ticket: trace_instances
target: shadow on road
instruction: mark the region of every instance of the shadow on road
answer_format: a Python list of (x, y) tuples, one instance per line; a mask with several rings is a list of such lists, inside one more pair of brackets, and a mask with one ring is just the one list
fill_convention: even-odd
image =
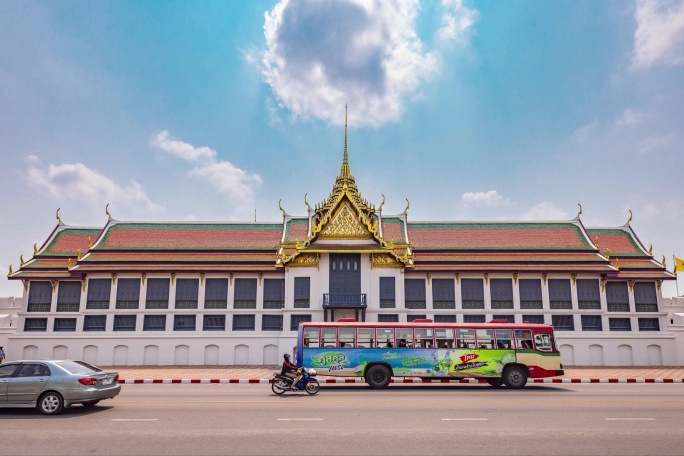
[(86, 407), (79, 405), (75, 405), (64, 409), (59, 415), (43, 415), (34, 408), (0, 408), (0, 421), (9, 419), (13, 420), (22, 419), (50, 419), (48, 420), (63, 419), (78, 418), (104, 412), (113, 408), (113, 406), (96, 406)]

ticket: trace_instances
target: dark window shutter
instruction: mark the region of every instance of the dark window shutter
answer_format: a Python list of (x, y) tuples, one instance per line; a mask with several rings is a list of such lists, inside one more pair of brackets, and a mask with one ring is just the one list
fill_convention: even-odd
[(50, 304), (52, 295), (52, 287), (50, 282), (44, 281), (31, 281), (29, 291), (29, 304)]
[(522, 319), (524, 323), (537, 324), (544, 324), (544, 316), (542, 315), (522, 315)]
[(434, 318), (434, 322), (437, 323), (456, 323), (456, 315), (435, 315)]
[(574, 321), (572, 316), (560, 315), (552, 315), (552, 324), (556, 330), (570, 331), (574, 331)]
[(462, 301), (484, 301), (484, 296), (483, 279), (461, 279), (462, 291)]
[(58, 304), (80, 304), (81, 286), (80, 282), (74, 282), (60, 281), (58, 287)]
[(111, 279), (90, 279), (88, 282), (88, 290), (87, 301), (104, 301), (108, 302), (110, 300), (111, 288)]
[(454, 279), (433, 279), (432, 283), (433, 301), (455, 301), (455, 296)]
[(538, 302), (542, 302), (541, 280), (537, 279), (520, 279), (519, 284), (520, 300), (523, 301)]
[(636, 304), (657, 304), (657, 295), (656, 290), (655, 283), (651, 282), (637, 282), (634, 286), (634, 295)]
[(147, 282), (147, 290), (146, 297), (147, 301), (169, 301), (169, 296), (170, 280), (165, 278), (150, 278)]
[(549, 289), (549, 297), (551, 302), (572, 302), (570, 283), (570, 279), (548, 279)]
[(138, 302), (140, 294), (140, 279), (129, 279), (119, 279), (117, 285), (117, 301), (131, 301)]
[(487, 320), (486, 319), (485, 315), (464, 315), (464, 323), (483, 323)]
[(164, 331), (166, 328), (166, 315), (145, 315), (144, 318), (143, 331)]
[(295, 292), (294, 293), (294, 300), (310, 300), (310, 277), (296, 277), (294, 281)]
[(608, 282), (606, 285), (606, 296), (608, 304), (628, 304), (629, 302), (627, 283), (625, 282)]
[(218, 278), (208, 278), (205, 282), (205, 301), (227, 301), (228, 293), (228, 279)]
[(512, 279), (490, 279), (490, 285), (491, 301), (513, 301)]
[(284, 279), (264, 279), (264, 301), (275, 301), (284, 302)]
[(197, 301), (198, 299), (199, 279), (176, 279), (176, 301)]
[(599, 281), (595, 279), (577, 279), (577, 286), (578, 302), (600, 302), (600, 296)]
[(235, 295), (234, 297), (235, 301), (255, 301), (257, 293), (257, 279), (252, 279), (240, 278), (235, 280)]
[(380, 300), (395, 300), (396, 293), (395, 278), (393, 277), (380, 277)]
[(378, 322), (399, 322), (399, 318), (398, 314), (379, 314), (378, 317)]
[(425, 279), (405, 279), (405, 289), (406, 301), (425, 301)]

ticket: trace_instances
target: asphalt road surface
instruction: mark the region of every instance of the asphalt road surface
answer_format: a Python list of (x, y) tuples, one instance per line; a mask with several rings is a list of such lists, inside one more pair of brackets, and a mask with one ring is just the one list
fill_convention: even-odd
[(45, 455), (61, 454), (78, 455), (118, 454), (133, 455), (247, 454), (330, 455), (516, 455), (521, 454), (638, 455), (684, 454), (684, 384), (583, 384), (529, 385), (523, 390), (494, 389), (486, 385), (391, 385), (387, 390), (371, 390), (364, 385), (323, 385), (317, 397), (298, 392), (276, 397), (268, 384), (238, 385), (218, 384), (170, 385), (124, 385), (120, 396), (90, 409), (75, 406), (54, 417), (43, 416), (32, 410), (0, 409), (0, 455)]

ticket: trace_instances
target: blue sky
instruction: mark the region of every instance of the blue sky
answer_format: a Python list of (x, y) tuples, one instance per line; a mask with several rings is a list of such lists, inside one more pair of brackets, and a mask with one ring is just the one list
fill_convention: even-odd
[[(400, 213), (410, 199), (410, 220), (561, 220), (574, 218), (581, 202), (585, 226), (621, 226), (634, 211), (633, 228), (658, 259), (665, 255), (671, 271), (672, 255), (684, 256), (681, 127), (684, 116), (684, 2), (647, 0), (561, 1), (346, 1), (104, 1), (0, 2), (0, 167), (3, 186), (0, 202), (0, 265), (17, 267), (20, 253), (29, 259), (34, 242), (42, 243), (55, 225), (55, 209), (68, 225), (102, 226), (106, 221), (105, 204), (118, 220), (248, 220), (278, 221), (278, 199), (289, 214), (305, 214), (304, 193), (311, 204), (326, 198), (342, 163), (344, 104), (349, 103), (349, 162), (364, 197), (378, 205), (386, 195), (385, 214)], [(21, 285), (6, 280), (0, 277), (0, 296), (20, 295)], [(663, 287), (666, 297), (674, 293), (674, 284)]]

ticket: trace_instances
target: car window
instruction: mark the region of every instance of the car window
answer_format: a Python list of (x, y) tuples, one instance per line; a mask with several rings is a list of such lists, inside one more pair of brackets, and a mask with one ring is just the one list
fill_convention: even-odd
[(18, 366), (17, 364), (14, 364), (10, 365), (4, 365), (0, 366), (0, 378), (7, 378), (11, 377)]
[(64, 361), (56, 363), (56, 364), (73, 374), (89, 374), (95, 372), (102, 372), (102, 370), (96, 367), (85, 362), (79, 361)]
[(41, 377), (50, 375), (50, 371), (46, 366), (41, 364), (36, 364), (26, 363), (21, 366), (16, 376), (17, 378), (24, 377)]

